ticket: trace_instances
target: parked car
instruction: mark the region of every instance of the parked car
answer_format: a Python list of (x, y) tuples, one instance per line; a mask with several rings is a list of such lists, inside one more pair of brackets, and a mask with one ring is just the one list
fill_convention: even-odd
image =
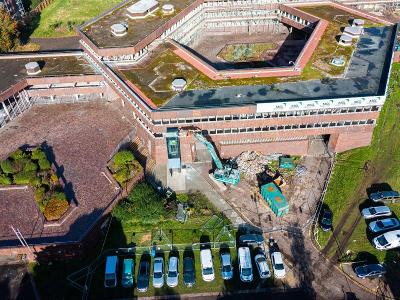
[(107, 256), (106, 261), (105, 271), (104, 286), (107, 288), (112, 288), (117, 286), (117, 275), (118, 257), (116, 256)]
[(215, 279), (214, 267), (213, 266), (212, 254), (210, 249), (202, 249), (200, 252), (200, 258), (201, 264), (202, 276), (203, 280), (207, 282), (212, 281)]
[(274, 274), (275, 278), (284, 278), (286, 274), (285, 267), (283, 261), (282, 255), (280, 252), (276, 251), (271, 253), (271, 260)]
[(250, 250), (248, 247), (240, 247), (238, 250), (239, 271), (239, 273), (241, 281), (246, 282), (251, 282), (253, 279), (253, 274)]
[(139, 267), (137, 279), (137, 290), (140, 292), (145, 292), (148, 290), (149, 282), (150, 263), (147, 261), (143, 260), (139, 263)]
[(170, 287), (175, 287), (178, 285), (179, 273), (179, 261), (178, 257), (174, 256), (171, 256), (169, 259), (168, 265), (167, 284)]
[(164, 259), (161, 257), (156, 257), (154, 258), (153, 269), (153, 287), (155, 288), (159, 288), (163, 287), (164, 283)]
[(366, 219), (370, 219), (385, 216), (390, 216), (391, 214), (390, 208), (386, 206), (378, 206), (374, 207), (370, 207), (366, 208), (361, 211), (362, 216)]
[(380, 277), (386, 273), (386, 271), (385, 267), (381, 264), (364, 264), (366, 265), (359, 266), (355, 268), (355, 272), (358, 277), (363, 279), (365, 278)]
[(192, 257), (185, 257), (183, 260), (183, 280), (184, 284), (188, 287), (193, 287), (195, 284), (195, 270), (194, 261)]
[(376, 249), (381, 250), (386, 250), (395, 248), (400, 247), (400, 230), (393, 230), (395, 231), (390, 231), (380, 235), (372, 240), (372, 242)]
[(383, 201), (388, 200), (392, 200), (400, 198), (400, 196), (399, 192), (395, 191), (381, 191), (379, 192), (371, 193), (369, 196), (370, 199), (375, 202)]
[(244, 234), (246, 235), (241, 235), (239, 238), (239, 243), (244, 245), (247, 244), (260, 244), (264, 242), (264, 239), (262, 235), (258, 234)]
[(255, 256), (255, 261), (258, 271), (260, 278), (263, 279), (269, 278), (271, 276), (270, 269), (269, 269), (266, 257), (264, 254), (263, 254), (260, 253)]
[(330, 231), (332, 229), (333, 213), (328, 209), (324, 209), (322, 215), (321, 219), (320, 224), (321, 229), (326, 232), (326, 231)]
[(222, 279), (227, 280), (228, 280), (232, 279), (233, 275), (233, 269), (231, 260), (231, 256), (229, 252), (224, 252), (220, 254), (221, 266), (221, 275)]
[(374, 221), (369, 224), (369, 228), (371, 232), (378, 233), (383, 231), (397, 229), (399, 226), (400, 228), (400, 223), (398, 219), (396, 218), (386, 218), (380, 220)]
[(122, 286), (126, 288), (132, 287), (133, 285), (134, 264), (134, 260), (132, 259), (124, 259), (123, 261), (122, 280)]

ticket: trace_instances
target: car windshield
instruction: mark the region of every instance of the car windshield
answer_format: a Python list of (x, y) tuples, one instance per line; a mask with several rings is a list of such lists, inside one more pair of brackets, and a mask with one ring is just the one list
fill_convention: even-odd
[(203, 274), (205, 275), (209, 275), (213, 274), (213, 269), (211, 268), (207, 268), (203, 269)]
[(250, 276), (252, 272), (251, 268), (243, 268), (242, 271), (242, 275), (245, 276)]
[(371, 214), (376, 214), (376, 212), (375, 208), (370, 208), (369, 211)]
[(177, 277), (177, 272), (175, 271), (170, 271), (168, 274), (169, 277)]
[(231, 270), (231, 266), (227, 265), (225, 266), (223, 266), (222, 271), (225, 272), (230, 272)]
[(284, 269), (284, 265), (282, 263), (279, 263), (275, 264), (275, 269), (278, 270), (283, 270)]
[(162, 277), (162, 273), (160, 272), (155, 272), (154, 274), (154, 278), (161, 278)]
[(266, 261), (264, 257), (259, 257), (257, 260), (258, 263), (261, 263)]
[(380, 245), (383, 246), (387, 245), (388, 243), (387, 239), (382, 235), (383, 236), (378, 237), (377, 240)]

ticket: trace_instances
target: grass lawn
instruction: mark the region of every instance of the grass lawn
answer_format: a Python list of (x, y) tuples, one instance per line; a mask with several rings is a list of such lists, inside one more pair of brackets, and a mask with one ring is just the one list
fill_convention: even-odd
[(265, 51), (269, 50), (273, 50), (277, 48), (277, 45), (273, 43), (246, 43), (244, 44), (230, 44), (225, 46), (220, 52), (218, 56), (226, 61), (231, 62), (242, 62), (255, 61), (262, 60), (262, 56)]
[[(400, 105), (400, 90), (399, 86), (400, 78), (400, 64), (396, 63), (393, 65), (390, 83), (390, 92), (380, 115), (377, 126), (374, 131), (373, 139), (370, 146), (354, 150), (338, 155), (336, 164), (330, 181), (325, 199), (325, 202), (334, 213), (333, 224), (334, 228), (339, 221), (343, 213), (352, 207), (348, 206), (355, 201), (359, 204), (363, 203), (367, 198), (367, 194), (366, 189), (373, 184), (385, 183), (395, 190), (400, 190), (400, 170), (399, 166), (400, 158), (400, 127), (398, 121), (400, 117), (399, 107)], [(354, 231), (353, 235), (350, 239), (349, 250), (353, 251), (356, 257), (358, 251), (367, 251), (372, 253), (381, 259), (386, 255), (376, 251), (371, 245), (366, 236), (365, 231), (366, 225), (363, 219), (361, 220)], [(348, 217), (340, 234), (344, 234), (350, 227), (359, 214), (359, 208)], [(332, 232), (324, 233), (319, 229), (318, 241), (321, 246), (325, 246)], [(398, 216), (400, 204), (391, 205)], [(331, 249), (333, 250), (328, 254), (332, 255), (336, 249)], [(343, 249), (344, 253), (348, 249)]]
[(37, 26), (30, 37), (57, 37), (72, 36), (77, 34), (74, 28), (80, 25), (86, 21), (100, 14), (106, 10), (118, 4), (122, 0), (87, 0), (83, 1), (77, 0), (56, 0), (41, 12)]

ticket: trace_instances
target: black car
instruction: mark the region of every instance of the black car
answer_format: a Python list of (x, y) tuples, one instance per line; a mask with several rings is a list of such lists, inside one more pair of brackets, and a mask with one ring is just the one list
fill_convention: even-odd
[(183, 279), (184, 283), (187, 287), (191, 287), (194, 286), (195, 282), (195, 273), (194, 262), (193, 258), (189, 257), (185, 257), (183, 261)]
[(368, 264), (360, 266), (359, 266), (355, 268), (355, 272), (356, 274), (359, 278), (363, 278), (380, 277), (386, 273), (386, 271), (385, 267), (381, 264)]
[(328, 209), (324, 209), (320, 222), (320, 226), (323, 231), (329, 231), (332, 229), (332, 225), (333, 213)]
[(149, 284), (149, 274), (150, 264), (148, 261), (142, 260), (139, 265), (139, 267), (137, 279), (137, 290), (140, 292), (145, 292), (148, 290)]

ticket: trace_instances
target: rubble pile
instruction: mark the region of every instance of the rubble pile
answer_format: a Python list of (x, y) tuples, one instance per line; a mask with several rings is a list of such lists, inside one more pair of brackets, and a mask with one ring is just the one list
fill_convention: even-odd
[(257, 180), (257, 174), (264, 172), (268, 169), (268, 165), (273, 161), (278, 159), (280, 155), (263, 155), (262, 153), (255, 151), (247, 151), (242, 153), (236, 158), (236, 162), (238, 167), (239, 172), (248, 180), (253, 181)]

